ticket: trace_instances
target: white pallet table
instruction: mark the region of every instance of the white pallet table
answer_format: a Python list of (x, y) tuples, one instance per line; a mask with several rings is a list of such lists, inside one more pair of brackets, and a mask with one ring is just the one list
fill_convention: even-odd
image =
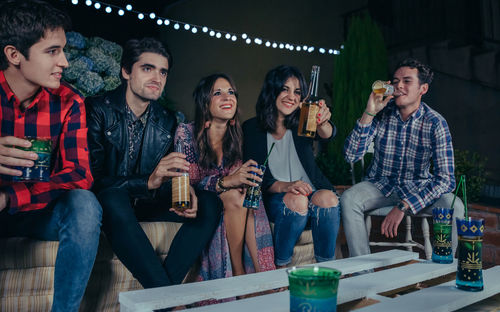
[[(209, 299), (221, 299), (264, 291), (282, 287), (288, 286), (288, 280), (285, 269), (276, 270), (221, 279), (165, 287), (125, 292), (119, 294), (120, 309), (122, 312), (135, 311), (151, 311), (156, 309), (179, 306)], [(331, 267), (340, 270), (343, 274), (347, 274), (396, 264), (418, 259), (419, 254), (397, 249), (358, 257), (323, 262), (319, 265), (326, 267)]]
[[(368, 274), (361, 275), (340, 280), (337, 303), (340, 304), (367, 297), (374, 296), (378, 293), (384, 292), (412, 285), (422, 281), (428, 280), (451, 273), (456, 271), (457, 265), (456, 261), (450, 264), (440, 264), (429, 261), (416, 263)], [(205, 312), (214, 311), (220, 312), (227, 311), (250, 312), (260, 311), (273, 312), (284, 312), (289, 311), (289, 291), (283, 291), (283, 292), (214, 305), (190, 309), (190, 311), (196, 312), (201, 311)]]
[(455, 286), (455, 281), (452, 281), (403, 295), (399, 297), (372, 305), (358, 310), (359, 312), (382, 311), (387, 312), (394, 311), (401, 312), (403, 306), (405, 312), (418, 312), (422, 311), (431, 312), (440, 312), (453, 311), (462, 308), (500, 293), (500, 265), (487, 270), (483, 270), (484, 290), (479, 292), (471, 292), (458, 289)]

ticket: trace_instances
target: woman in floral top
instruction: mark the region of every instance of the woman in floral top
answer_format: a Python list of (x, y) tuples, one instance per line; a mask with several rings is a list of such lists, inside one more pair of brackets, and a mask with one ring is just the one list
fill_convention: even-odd
[(196, 106), (195, 122), (179, 125), (175, 138), (176, 143), (181, 143), (190, 165), (190, 181), (193, 186), (199, 189), (217, 192), (224, 207), (223, 218), (210, 244), (203, 254), (200, 272), (198, 279), (205, 280), (239, 275), (252, 272), (275, 269), (271, 232), (265, 211), (261, 203), (259, 210), (250, 210), (242, 207), (246, 186), (256, 185), (248, 179), (256, 178), (252, 171), (260, 175), (261, 171), (250, 165), (258, 164), (252, 159), (242, 164), (242, 132), (239, 120), (237, 102), (237, 92), (231, 78), (224, 74), (215, 74), (204, 78), (200, 81), (193, 94)]

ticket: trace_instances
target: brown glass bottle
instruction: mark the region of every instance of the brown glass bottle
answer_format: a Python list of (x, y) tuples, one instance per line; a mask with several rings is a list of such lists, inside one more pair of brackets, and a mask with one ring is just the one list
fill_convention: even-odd
[[(179, 176), (172, 178), (172, 207), (177, 210), (182, 211), (190, 208), (190, 190), (189, 173), (183, 172), (181, 176)], [(183, 153), (182, 143), (178, 141), (175, 147), (175, 152)]]
[(319, 109), (319, 99), (317, 95), (320, 67), (316, 65), (312, 66), (311, 77), (308, 93), (301, 105), (298, 131), (298, 135), (307, 137), (314, 138), (316, 134), (317, 124), (317, 116)]

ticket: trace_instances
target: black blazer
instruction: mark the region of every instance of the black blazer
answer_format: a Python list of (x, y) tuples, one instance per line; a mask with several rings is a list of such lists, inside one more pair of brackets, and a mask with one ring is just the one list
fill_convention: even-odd
[(90, 150), (91, 170), (95, 181), (93, 190), (97, 192), (113, 187), (125, 189), (132, 198), (149, 198), (151, 194), (147, 187), (149, 177), (159, 162), (172, 148), (177, 123), (175, 114), (154, 101), (150, 103), (151, 108), (149, 118), (145, 128), (138, 173), (133, 175), (128, 175), (127, 171), (128, 163), (128, 134), (126, 122), (126, 102), (125, 97), (126, 85), (122, 83), (122, 86), (101, 96), (90, 97), (85, 100), (87, 112), (88, 138), (88, 143)]
[[(312, 183), (317, 190), (322, 189), (335, 190), (333, 186), (327, 178), (322, 173), (316, 164), (312, 146), (314, 140), (310, 138), (298, 136), (296, 127), (291, 129), (296, 150), (300, 161), (304, 169)], [(262, 165), (267, 155), (267, 132), (261, 129), (259, 125), (256, 116), (244, 122), (243, 127), (244, 138), (243, 151), (245, 161), (252, 159)], [(269, 170), (266, 170), (262, 185), (264, 192), (276, 181)], [(336, 134), (336, 127), (331, 123), (333, 127), (332, 136), (327, 139), (323, 139), (316, 136), (320, 141), (330, 141)]]

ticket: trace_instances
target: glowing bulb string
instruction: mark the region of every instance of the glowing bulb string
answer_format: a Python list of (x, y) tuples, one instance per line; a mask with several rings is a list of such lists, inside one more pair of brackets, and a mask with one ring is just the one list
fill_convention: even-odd
[[(297, 52), (306, 52), (311, 53), (315, 51), (319, 52), (321, 54), (327, 54), (336, 55), (340, 54), (340, 50), (336, 49), (317, 48), (313, 46), (298, 44), (294, 44), (273, 40), (247, 35), (246, 33), (240, 34), (215, 29), (207, 27), (175, 20), (159, 16), (156, 13), (152, 12), (148, 14), (140, 11), (134, 10), (131, 4), (127, 4), (124, 8), (116, 5), (106, 3), (101, 1), (81, 0), (82, 3), (89, 7), (93, 6), (97, 11), (104, 7), (104, 11), (108, 14), (112, 13), (115, 10), (119, 16), (123, 16), (127, 13), (136, 15), (139, 20), (143, 20), (147, 17), (152, 20), (156, 20), (158, 26), (172, 26), (174, 30), (184, 29), (186, 31), (191, 31), (194, 35), (199, 31), (217, 39), (224, 37), (226, 39), (234, 42), (241, 38), (245, 43), (249, 45), (253, 43), (260, 46), (284, 49)], [(68, 0), (74, 5), (78, 5), (80, 0)], [(343, 50), (343, 45), (339, 48)]]

